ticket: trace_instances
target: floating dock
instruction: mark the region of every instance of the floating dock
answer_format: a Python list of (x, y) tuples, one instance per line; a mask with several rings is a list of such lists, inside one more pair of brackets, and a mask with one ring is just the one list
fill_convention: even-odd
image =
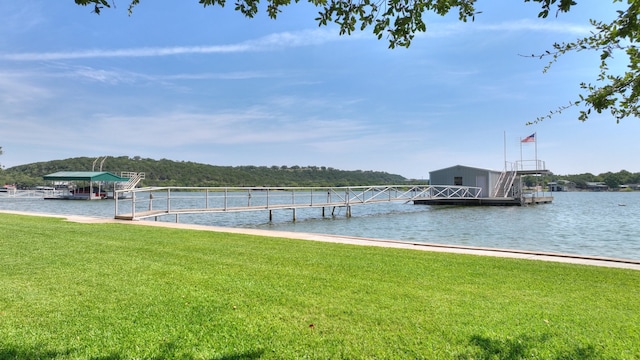
[(468, 186), (475, 186), (481, 188), (480, 194), (476, 196), (443, 196), (437, 193), (431, 193), (420, 198), (413, 199), (413, 203), (419, 205), (495, 206), (521, 206), (552, 203), (553, 197), (549, 194), (545, 194), (540, 188), (530, 189), (524, 189), (522, 176), (539, 176), (552, 174), (546, 168), (544, 162), (539, 160), (522, 160), (514, 163), (505, 163), (505, 170), (498, 171), (459, 165), (430, 172), (430, 180), (442, 184), (454, 184)]
[(539, 196), (537, 197), (525, 197), (521, 199), (520, 198), (504, 197), (480, 198), (432, 198), (418, 199), (414, 200), (414, 204), (419, 205), (446, 205), (469, 206), (522, 206), (540, 204), (547, 204), (553, 202), (553, 197), (549, 196)]

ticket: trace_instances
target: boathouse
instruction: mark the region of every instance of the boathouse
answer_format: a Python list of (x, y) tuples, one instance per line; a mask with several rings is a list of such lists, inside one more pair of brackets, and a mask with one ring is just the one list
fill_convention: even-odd
[(429, 178), (430, 184), (460, 186), (478, 187), (482, 189), (479, 196), (482, 197), (491, 197), (491, 189), (495, 188), (502, 172), (497, 171), (460, 165), (450, 167), (429, 172)]
[(552, 197), (534, 192), (526, 194), (523, 190), (521, 177), (525, 175), (537, 175), (550, 174), (550, 171), (546, 170), (543, 162), (536, 160), (533, 167), (527, 168), (523, 161), (512, 164), (509, 170), (499, 171), (459, 165), (430, 172), (430, 186), (445, 186), (479, 188), (478, 196), (448, 196), (434, 195), (421, 199), (415, 199), (413, 204), (432, 205), (471, 205), (494, 206), (520, 206), (530, 204), (552, 203)]
[(69, 193), (59, 194), (49, 198), (62, 199), (78, 199), (87, 200), (104, 199), (109, 196), (108, 189), (114, 190), (117, 182), (123, 185), (119, 188), (133, 188), (142, 179), (144, 179), (144, 173), (136, 173), (128, 172), (124, 173), (120, 176), (107, 172), (102, 171), (98, 172), (78, 171), (62, 171), (43, 176), (43, 179), (54, 183), (54, 187), (58, 188), (62, 185), (67, 186)]
[(550, 192), (563, 192), (573, 190), (576, 188), (576, 184), (573, 182), (566, 180), (560, 180), (556, 181), (548, 182), (547, 185)]

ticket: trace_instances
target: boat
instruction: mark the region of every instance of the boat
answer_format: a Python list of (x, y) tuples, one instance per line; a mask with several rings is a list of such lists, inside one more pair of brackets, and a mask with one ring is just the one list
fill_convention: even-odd
[(14, 185), (10, 185), (6, 184), (4, 186), (0, 187), (0, 193), (15, 193), (17, 189), (16, 188)]
[(72, 198), (85, 199), (91, 198), (92, 199), (106, 199), (108, 194), (104, 191), (99, 191), (98, 187), (91, 187), (87, 186), (85, 187), (77, 188), (70, 191)]

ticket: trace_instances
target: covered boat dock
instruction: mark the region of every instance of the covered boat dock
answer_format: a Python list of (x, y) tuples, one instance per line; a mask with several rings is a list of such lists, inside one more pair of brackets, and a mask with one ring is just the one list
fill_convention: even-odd
[(46, 198), (47, 199), (69, 199), (90, 200), (103, 199), (107, 198), (108, 192), (106, 191), (109, 187), (105, 184), (112, 183), (111, 189), (115, 188), (115, 183), (124, 182), (129, 182), (131, 179), (127, 177), (123, 177), (107, 172), (102, 171), (98, 172), (76, 171), (62, 171), (43, 176), (43, 180), (51, 181), (55, 184), (74, 182), (84, 182), (86, 186), (67, 185), (69, 193)]

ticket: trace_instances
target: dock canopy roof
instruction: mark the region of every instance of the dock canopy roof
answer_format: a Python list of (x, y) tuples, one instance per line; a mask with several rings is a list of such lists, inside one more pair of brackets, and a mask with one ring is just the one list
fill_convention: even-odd
[(72, 171), (62, 171), (43, 176), (43, 180), (58, 181), (95, 181), (118, 182), (125, 182), (129, 180), (128, 178), (121, 177), (108, 172), (94, 172)]

